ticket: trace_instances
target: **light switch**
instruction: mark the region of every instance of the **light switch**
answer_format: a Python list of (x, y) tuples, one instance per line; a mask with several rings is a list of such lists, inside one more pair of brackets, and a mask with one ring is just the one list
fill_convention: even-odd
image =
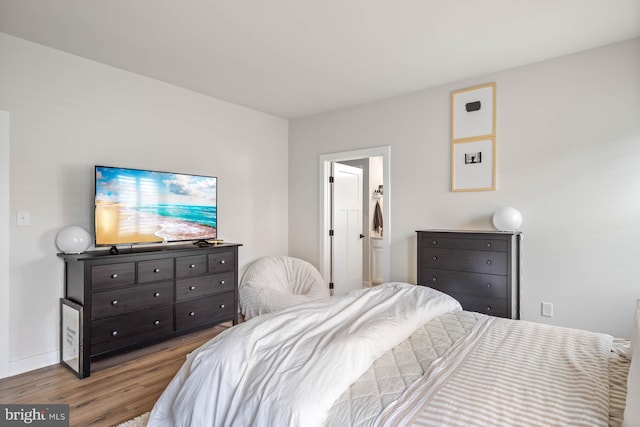
[(16, 219), (17, 221), (17, 225), (20, 226), (28, 226), (30, 223), (30, 216), (29, 211), (17, 211)]

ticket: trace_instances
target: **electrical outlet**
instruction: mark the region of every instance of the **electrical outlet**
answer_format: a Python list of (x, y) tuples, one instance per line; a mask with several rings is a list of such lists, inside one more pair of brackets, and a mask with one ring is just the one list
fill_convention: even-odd
[(544, 317), (553, 317), (553, 304), (551, 303), (546, 302), (542, 302), (541, 307), (541, 315)]

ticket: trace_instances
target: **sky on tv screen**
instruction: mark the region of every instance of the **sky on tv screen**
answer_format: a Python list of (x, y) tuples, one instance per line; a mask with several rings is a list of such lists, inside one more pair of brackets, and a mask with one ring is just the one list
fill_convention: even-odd
[(140, 170), (98, 167), (96, 171), (96, 200), (105, 202), (118, 203), (133, 206), (156, 204), (193, 205), (198, 206), (216, 206), (217, 179), (212, 177)]

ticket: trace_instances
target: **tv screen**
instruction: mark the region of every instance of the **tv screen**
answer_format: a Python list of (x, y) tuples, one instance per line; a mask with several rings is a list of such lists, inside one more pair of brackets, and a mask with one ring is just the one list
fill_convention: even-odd
[(95, 166), (95, 242), (96, 246), (184, 241), (196, 241), (217, 239), (217, 178), (215, 177), (103, 166)]

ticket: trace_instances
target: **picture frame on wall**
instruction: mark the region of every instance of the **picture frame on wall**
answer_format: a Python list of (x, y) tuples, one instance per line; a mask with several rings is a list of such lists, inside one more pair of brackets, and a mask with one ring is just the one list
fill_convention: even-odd
[(60, 363), (76, 373), (79, 378), (83, 378), (83, 326), (82, 317), (83, 306), (67, 299), (61, 297), (60, 302)]
[(479, 139), (470, 141), (452, 142), (451, 151), (451, 188), (453, 192), (472, 191), (493, 191), (496, 187), (496, 141), (494, 136), (489, 138)]
[(452, 121), (451, 125), (452, 141), (465, 140), (465, 139), (489, 136), (495, 136), (496, 132), (496, 83), (486, 84), (458, 90), (451, 92), (451, 113)]

